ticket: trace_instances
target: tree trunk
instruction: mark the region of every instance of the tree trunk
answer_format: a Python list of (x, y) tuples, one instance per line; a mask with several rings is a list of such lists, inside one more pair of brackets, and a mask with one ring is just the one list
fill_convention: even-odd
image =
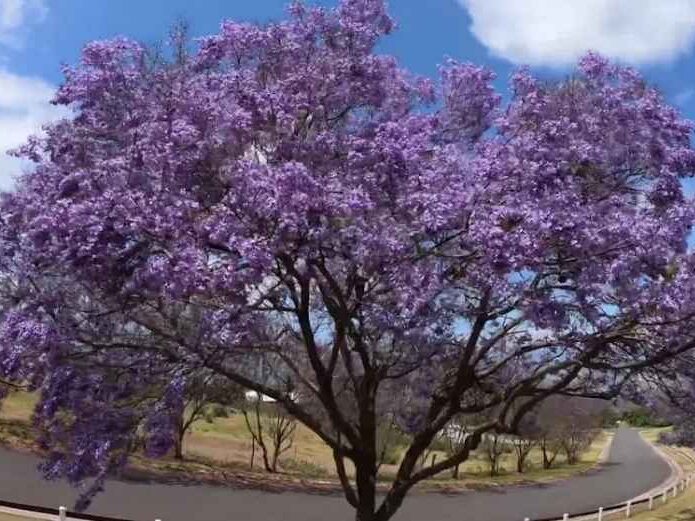
[(379, 521), (376, 512), (376, 485), (378, 469), (378, 463), (376, 401), (376, 394), (377, 388), (374, 382), (372, 374), (366, 373), (361, 382), (357, 395), (359, 411), (359, 434), (363, 447), (354, 462), (355, 466), (355, 476), (357, 495), (356, 521)]
[(174, 455), (175, 459), (179, 460), (183, 460), (183, 441), (185, 432), (179, 432), (176, 438), (174, 446)]
[(575, 465), (578, 461), (578, 455), (577, 451), (573, 450), (570, 450), (566, 451), (567, 455), (567, 463), (570, 465)]
[(277, 472), (277, 466), (279, 455), (280, 449), (276, 443), (273, 448), (273, 451), (271, 459), (271, 470), (272, 474)]
[(364, 455), (355, 462), (356, 472), (356, 479), (358, 503), (356, 515), (356, 521), (376, 521), (376, 457), (371, 457), (368, 455)]
[(543, 468), (547, 470), (551, 468), (553, 463), (554, 459), (550, 459), (548, 453), (547, 446), (545, 442), (543, 442), (541, 446), (543, 459)]
[(262, 458), (265, 470), (270, 473), (274, 473), (274, 471), (272, 467), (271, 466), (270, 461), (268, 455), (268, 451), (266, 446), (263, 442), (259, 441), (259, 443), (261, 451)]

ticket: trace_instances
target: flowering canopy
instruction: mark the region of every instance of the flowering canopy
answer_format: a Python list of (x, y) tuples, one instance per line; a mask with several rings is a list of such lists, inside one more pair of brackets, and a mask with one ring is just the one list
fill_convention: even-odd
[[(192, 54), (179, 45), (172, 61), (152, 56), (142, 45), (123, 39), (87, 44), (80, 64), (68, 69), (55, 101), (73, 109), (74, 119), (57, 122), (16, 152), (36, 165), (2, 201), (2, 248), (7, 308), (0, 331), (0, 374), (29, 382), (42, 392), (36, 415), (48, 453), (45, 472), (78, 483), (95, 476), (85, 500), (101, 487), (106, 473), (125, 463), (138, 431), (146, 432), (150, 453), (163, 455), (173, 443), (173, 413), (181, 410), (186, 379), (203, 369), (274, 398), (332, 447), (343, 489), (361, 521), (389, 519), (413, 484), (465, 460), (486, 430), (513, 430), (527, 410), (552, 393), (612, 396), (638, 371), (692, 347), (689, 321), (694, 309), (693, 259), (686, 250), (694, 211), (679, 182), (693, 171), (692, 127), (635, 72), (588, 53), (569, 80), (552, 84), (521, 70), (511, 78), (512, 100), (505, 106), (492, 86), (492, 71), (448, 60), (436, 82), (409, 74), (391, 57), (374, 53), (376, 42), (395, 27), (381, 0), (344, 0), (333, 10), (291, 4), (287, 21), (261, 26), (225, 21), (218, 35), (203, 39)], [(413, 439), (385, 501), (376, 505), (377, 423), (389, 416)], [(480, 422), (459, 453), (432, 466), (419, 469), (417, 459), (454, 415), (484, 413), (489, 420)], [(259, 357), (273, 368), (272, 377), (258, 375)], [(355, 484), (345, 474), (345, 459), (355, 463)]]

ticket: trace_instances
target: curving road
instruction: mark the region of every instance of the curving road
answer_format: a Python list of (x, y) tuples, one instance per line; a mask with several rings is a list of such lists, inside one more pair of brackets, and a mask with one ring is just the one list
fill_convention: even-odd
[[(552, 484), (508, 488), (500, 491), (468, 492), (452, 496), (433, 494), (413, 494), (406, 501), (394, 521), (518, 521), (526, 517), (541, 517), (582, 511), (623, 502), (657, 486), (668, 478), (671, 469), (634, 430), (622, 429), (616, 433), (606, 464), (602, 468), (574, 478)], [(130, 483), (113, 481), (107, 484), (106, 492), (97, 497), (90, 510), (95, 513), (138, 520), (149, 521), (159, 518), (165, 521), (266, 521), (270, 520), (295, 521), (349, 521), (355, 518), (342, 497), (317, 496), (294, 493), (279, 494), (208, 486), (192, 486)], [(0, 449), (0, 499), (54, 507), (60, 504), (72, 506), (76, 492), (64, 483), (42, 481), (36, 470), (36, 457)]]

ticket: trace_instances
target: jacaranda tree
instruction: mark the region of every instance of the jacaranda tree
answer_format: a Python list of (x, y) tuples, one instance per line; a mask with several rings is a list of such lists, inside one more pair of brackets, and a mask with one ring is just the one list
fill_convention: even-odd
[(662, 364), (657, 370), (647, 372), (636, 401), (646, 413), (644, 419), (659, 424), (671, 424), (671, 429), (661, 433), (659, 441), (669, 444), (690, 447), (695, 447), (695, 353), (691, 351), (685, 355), (674, 358), (666, 365)]
[[(68, 69), (54, 102), (71, 108), (73, 118), (55, 123), (16, 152), (35, 165), (1, 201), (4, 311), (0, 335), (1, 377), (29, 384), (41, 392), (35, 416), (47, 452), (44, 473), (84, 486), (82, 508), (103, 485), (105, 475), (123, 465), (142, 432), (150, 455), (162, 455), (172, 447), (188, 379), (202, 371), (273, 398), (332, 449), (341, 486), (359, 521), (385, 521), (393, 516), (414, 484), (464, 462), (486, 432), (513, 433), (525, 415), (551, 394), (613, 397), (649, 368), (693, 347), (694, 263), (686, 244), (693, 219), (693, 205), (682, 193), (680, 180), (693, 171), (692, 126), (635, 72), (588, 53), (568, 79), (550, 84), (521, 69), (511, 79), (511, 98), (503, 105), (490, 70), (447, 60), (437, 81), (415, 77), (374, 48), (395, 27), (381, 0), (343, 0), (334, 10), (291, 4), (287, 20), (263, 26), (225, 21), (219, 34), (157, 57), (135, 42), (122, 39), (87, 44), (79, 64)], [(380, 421), (394, 420), (411, 440), (383, 497), (376, 495)], [(418, 463), (433, 441), (462, 415), (471, 418), (468, 436), (452, 454), (430, 465)]]

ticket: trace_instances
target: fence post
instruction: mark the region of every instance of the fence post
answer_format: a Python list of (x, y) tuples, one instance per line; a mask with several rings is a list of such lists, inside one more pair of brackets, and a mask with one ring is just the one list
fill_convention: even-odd
[(603, 507), (599, 507), (598, 512), (598, 514), (597, 521), (603, 521)]
[(674, 486), (673, 491), (673, 497), (675, 498), (677, 495), (677, 486), (678, 485)]
[(648, 509), (651, 510), (653, 509), (654, 496), (650, 496), (649, 499), (649, 505)]
[(567, 513), (566, 512), (563, 516), (563, 521), (569, 521), (569, 514)]
[(662, 502), (665, 503), (666, 503), (667, 499), (667, 490), (665, 489), (662, 494)]
[(67, 511), (66, 507), (62, 506), (60, 506), (58, 510), (59, 510), (59, 520), (62, 521), (66, 521)]
[(629, 518), (631, 514), (631, 511), (632, 501), (628, 501), (626, 507), (626, 517)]

